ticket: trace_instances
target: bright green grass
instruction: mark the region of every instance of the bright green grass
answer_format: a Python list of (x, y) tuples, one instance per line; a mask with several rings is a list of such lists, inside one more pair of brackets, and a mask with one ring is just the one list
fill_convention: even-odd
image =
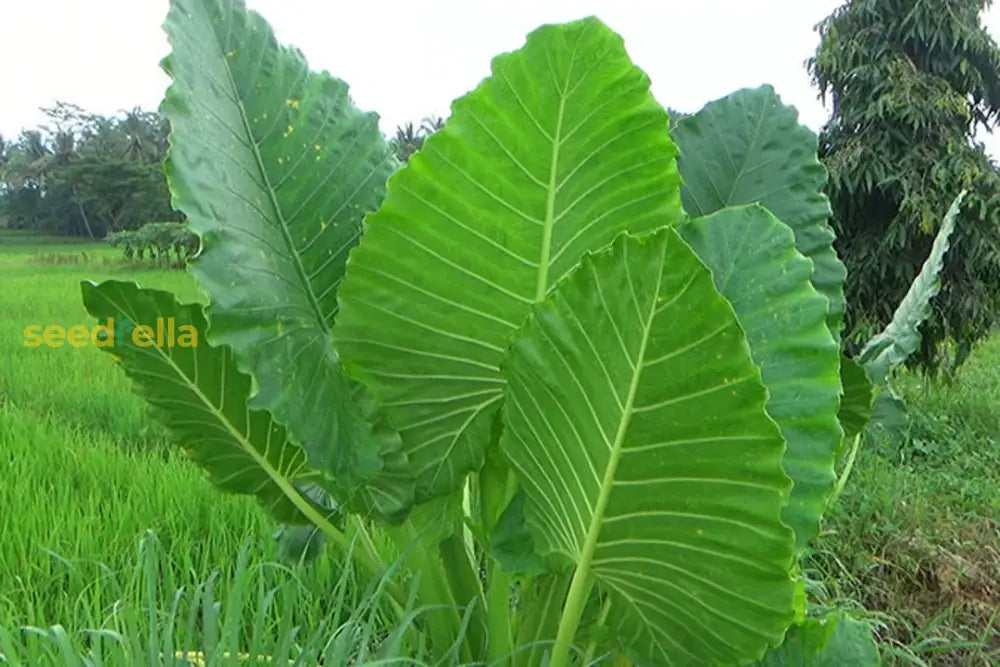
[(867, 442), (841, 499), (825, 518), (826, 535), (815, 543), (815, 554), (807, 561), (814, 577), (821, 579), (831, 602), (854, 603), (880, 613), (883, 652), (888, 663), (906, 664), (1000, 666), (1000, 337), (995, 337), (979, 347), (952, 383), (933, 383), (914, 375), (903, 375), (898, 384), (906, 396), (912, 419), (907, 433), (899, 442)]
[[(171, 290), (183, 300), (201, 300), (193, 280), (186, 272), (147, 269), (120, 262), (115, 251), (105, 246), (6, 234), (0, 236), (0, 653), (14, 660), (13, 644), (33, 635), (18, 628), (65, 627), (70, 642), (78, 648), (88, 645), (87, 629), (109, 628), (136, 642), (175, 618), (177, 627), (166, 633), (186, 648), (204, 648), (210, 623), (201, 618), (201, 604), (191, 594), (216, 571), (215, 599), (224, 599), (246, 588), (249, 601), (232, 603), (233, 648), (249, 646), (253, 627), (275, 630), (277, 622), (314, 631), (336, 620), (336, 614), (353, 611), (367, 584), (337, 585), (354, 574), (340, 567), (340, 557), (326, 557), (310, 569), (293, 571), (266, 562), (277, 554), (272, 537), (276, 526), (250, 499), (218, 493), (164, 438), (164, 430), (148, 417), (144, 403), (131, 392), (128, 380), (108, 355), (95, 347), (24, 347), (26, 325), (95, 325), (81, 304), (80, 280), (134, 279), (144, 286)], [(54, 640), (33, 640), (30, 664), (64, 664), (61, 654), (44, 657)], [(140, 555), (140, 543), (156, 545), (154, 561)], [(278, 588), (272, 609), (260, 612), (270, 590)], [(146, 581), (150, 561), (158, 568), (153, 590)], [(241, 571), (237, 566), (242, 548), (249, 555)], [(150, 608), (158, 622), (149, 624)], [(183, 622), (193, 612), (197, 621)], [(285, 636), (271, 632), (270, 641)], [(188, 593), (175, 599), (180, 588)]]

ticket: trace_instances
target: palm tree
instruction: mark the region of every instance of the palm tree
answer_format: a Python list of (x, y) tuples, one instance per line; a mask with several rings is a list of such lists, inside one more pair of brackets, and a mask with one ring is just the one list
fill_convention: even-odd
[(406, 162), (415, 153), (422, 148), (426, 138), (443, 128), (445, 123), (444, 119), (439, 116), (427, 116), (421, 122), (418, 129), (413, 122), (409, 122), (402, 126), (397, 127), (395, 137), (393, 141), (397, 158), (402, 162)]
[(397, 127), (395, 137), (393, 142), (394, 144), (396, 157), (402, 162), (407, 162), (410, 156), (417, 152), (423, 145), (423, 137), (420, 131), (416, 128), (412, 122), (409, 122), (404, 125)]
[(117, 123), (117, 129), (123, 135), (125, 156), (131, 158), (140, 163), (148, 164), (159, 162), (165, 149), (166, 132), (163, 126), (165, 120), (157, 114), (146, 112), (137, 107), (124, 113), (124, 117)]
[(20, 176), (26, 182), (35, 184), (40, 190), (44, 191), (48, 182), (51, 151), (46, 142), (41, 132), (37, 130), (26, 130), (21, 133), (19, 142), (22, 159), (20, 166)]
[(445, 120), (440, 116), (435, 116), (431, 115), (424, 118), (421, 125), (421, 131), (424, 137), (425, 138), (442, 129), (445, 124)]

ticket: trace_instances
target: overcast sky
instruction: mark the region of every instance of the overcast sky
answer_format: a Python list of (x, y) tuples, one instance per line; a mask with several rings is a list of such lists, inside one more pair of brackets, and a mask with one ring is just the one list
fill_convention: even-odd
[[(246, 0), (269, 20), (281, 41), (300, 47), (314, 69), (325, 69), (348, 82), (357, 106), (380, 113), (383, 132), (391, 133), (396, 125), (431, 114), (447, 116), (450, 101), (472, 88), (488, 73), (492, 56), (522, 46), (526, 34), (539, 25), (596, 15), (623, 36), (631, 58), (651, 76), (653, 94), (663, 105), (694, 112), (706, 102), (743, 87), (772, 83), (785, 101), (798, 107), (803, 123), (817, 130), (827, 118), (803, 66), (818, 42), (813, 27), (843, 0), (572, 0), (426, 0), (419, 2), (376, 0)], [(104, 114), (138, 106), (156, 108), (169, 82), (157, 65), (169, 49), (162, 27), (168, 0), (0, 0), (0, 134), (10, 137), (43, 119), (37, 108), (61, 99)], [(984, 19), (993, 36), (1000, 35), (1000, 9), (994, 8)], [(985, 138), (993, 154), (1000, 154), (1000, 136)]]

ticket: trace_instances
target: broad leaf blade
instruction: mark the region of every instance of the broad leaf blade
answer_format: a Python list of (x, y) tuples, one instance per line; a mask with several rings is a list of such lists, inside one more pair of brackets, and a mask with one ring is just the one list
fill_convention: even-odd
[(311, 464), (337, 480), (346, 490), (353, 490), (376, 474), (382, 465), (379, 454), (394, 444), (378, 438), (350, 397), (351, 388), (338, 363), (330, 332), (337, 309), (336, 291), (343, 275), (348, 252), (360, 237), (362, 217), (381, 203), (386, 179), (396, 166), (378, 129), (376, 115), (359, 112), (349, 101), (347, 85), (325, 73), (311, 73), (299, 52), (280, 46), (264, 20), (237, 0), (173, 0), (165, 27), (174, 50), (164, 66), (174, 80), (163, 106), (172, 128), (168, 173), (175, 206), (189, 217), (191, 228), (202, 238), (202, 252), (190, 267), (213, 300), (208, 311), (212, 341), (232, 347), (241, 370), (251, 373), (259, 385), (252, 404), (267, 409), (305, 444)]
[(848, 441), (864, 430), (873, 417), (874, 387), (868, 380), (864, 370), (852, 359), (842, 354), (840, 374), (842, 386), (842, 394), (839, 412), (839, 420), (844, 431), (844, 440)]
[(889, 374), (919, 348), (921, 338), (920, 327), (932, 313), (932, 299), (940, 292), (940, 275), (944, 267), (945, 256), (950, 246), (950, 237), (954, 231), (957, 217), (966, 192), (964, 190), (951, 205), (934, 240), (930, 254), (884, 331), (872, 338), (865, 346), (856, 358), (874, 384), (883, 386), (888, 382)]
[(696, 114), (682, 118), (672, 133), (680, 148), (678, 166), (685, 183), (682, 193), (685, 210), (693, 217), (701, 217), (730, 206), (760, 203), (794, 231), (798, 250), (814, 262), (813, 284), (829, 301), (829, 326), (835, 337), (840, 335), (845, 304), (843, 285), (847, 272), (833, 248), (834, 232), (827, 222), (831, 212), (828, 198), (822, 193), (829, 176), (818, 158), (818, 139), (812, 131), (798, 123), (797, 110), (783, 104), (772, 87), (739, 91), (709, 104)]
[(793, 232), (761, 205), (726, 209), (683, 225), (679, 232), (712, 272), (717, 289), (731, 303), (748, 340), (751, 353), (769, 393), (766, 412), (778, 423), (787, 445), (782, 464), (794, 484), (783, 518), (794, 529), (799, 550), (818, 534), (819, 522), (835, 480), (834, 463), (843, 435), (837, 417), (840, 391), (838, 346), (826, 325), (828, 302), (810, 283), (814, 265), (796, 250)]
[[(88, 312), (103, 324), (112, 319), (117, 337), (114, 345), (102, 348), (117, 357), (136, 390), (150, 404), (155, 415), (167, 426), (173, 437), (207, 473), (211, 482), (225, 492), (254, 495), (277, 520), (295, 524), (309, 523), (292, 497), (324, 513), (321, 503), (299, 490), (311, 477), (305, 453), (267, 412), (248, 408), (252, 378), (238, 370), (229, 348), (209, 346), (203, 337), (207, 327), (199, 304), (180, 305), (169, 292), (139, 288), (135, 283), (108, 281), (101, 284), (82, 282), (83, 299)], [(162, 339), (145, 346), (137, 344), (131, 332), (141, 325), (165, 331)], [(173, 345), (166, 331), (170, 325), (177, 334), (174, 343), (186, 342), (179, 337), (190, 327), (196, 332), (196, 347)]]
[(544, 297), (586, 252), (604, 246), (623, 230), (639, 232), (670, 224), (681, 218), (676, 148), (668, 136), (666, 114), (650, 95), (648, 78), (630, 62), (620, 38), (595, 18), (565, 24), (545, 26), (530, 34), (523, 49), (494, 59), (491, 77), (455, 103), (445, 129), (433, 135), (390, 182), (386, 199), (378, 213), (368, 218), (364, 240), (351, 254), (347, 277), (340, 293), (342, 309), (335, 334), (346, 364), (376, 395), (399, 430), (418, 479), (418, 496), (426, 498), (455, 490), (464, 474), (483, 465), (484, 447), (504, 390), (498, 367), (510, 335), (522, 324), (532, 304)]
[(525, 515), (543, 553), (570, 561), (578, 568), (575, 577), (590, 576), (613, 598), (611, 620), (620, 638), (654, 664), (719, 664), (762, 655), (767, 645), (777, 645), (794, 616), (795, 586), (790, 574), (795, 537), (779, 518), (791, 484), (781, 468), (784, 440), (764, 409), (767, 394), (732, 309), (714, 287), (710, 273), (672, 229), (639, 239), (623, 237), (610, 250), (587, 258), (546, 303), (538, 306), (513, 344), (505, 365), (507, 386), (501, 446), (514, 467), (528, 499)]

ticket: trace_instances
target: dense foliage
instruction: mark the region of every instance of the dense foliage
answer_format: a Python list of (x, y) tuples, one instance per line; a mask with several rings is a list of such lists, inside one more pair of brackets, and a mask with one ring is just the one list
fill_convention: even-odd
[(181, 267), (198, 252), (199, 240), (196, 234), (190, 231), (185, 223), (175, 222), (154, 222), (145, 224), (138, 229), (110, 233), (106, 239), (113, 246), (121, 249), (125, 258), (130, 261), (135, 260), (141, 261), (147, 258), (159, 264), (169, 266), (173, 264)]
[(954, 362), (962, 362), (973, 344), (989, 333), (1000, 312), (1000, 175), (973, 135), (992, 126), (1000, 116), (1000, 50), (980, 23), (980, 13), (991, 3), (987, 0), (854, 0), (838, 9), (818, 26), (822, 41), (809, 67), (816, 84), (833, 106), (833, 116), (821, 133), (820, 154), (831, 175), (829, 187), (838, 252), (849, 268), (847, 323), (852, 349), (887, 325), (930, 250), (941, 214), (961, 190), (969, 190), (945, 266), (941, 293), (923, 330), (922, 343), (913, 360), (926, 369), (935, 370), (945, 361), (942, 344), (951, 339), (958, 343)]
[(0, 226), (33, 229), (64, 235), (79, 235), (99, 239), (108, 233), (135, 229), (149, 220), (177, 220), (179, 215), (172, 209), (163, 164), (166, 156), (168, 125), (160, 114), (135, 109), (118, 117), (108, 117), (87, 112), (71, 104), (60, 103), (43, 110), (50, 121), (45, 126), (25, 131), (14, 141), (0, 140)]

